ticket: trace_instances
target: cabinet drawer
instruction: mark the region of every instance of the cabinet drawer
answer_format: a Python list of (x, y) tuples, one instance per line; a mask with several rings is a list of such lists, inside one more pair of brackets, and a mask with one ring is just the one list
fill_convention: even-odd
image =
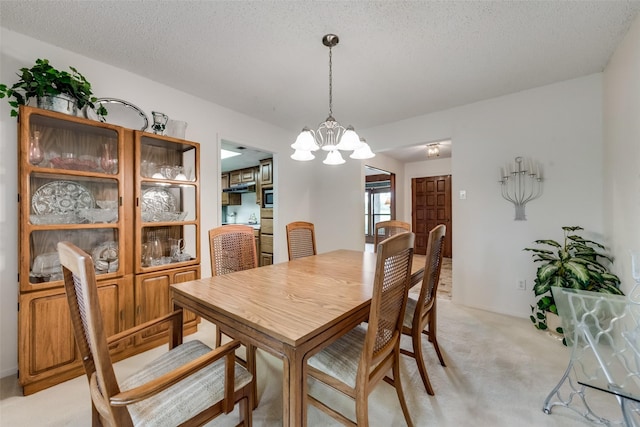
[(260, 241), (261, 247), (261, 252), (263, 253), (267, 253), (272, 254), (273, 252), (273, 235), (262, 234), (261, 237)]
[(260, 266), (265, 266), (274, 264), (273, 263), (273, 255), (269, 253), (263, 253), (265, 252), (261, 253)]
[(261, 218), (273, 218), (273, 208), (261, 208)]
[(261, 224), (261, 232), (265, 234), (273, 234), (273, 219), (271, 218), (263, 218)]

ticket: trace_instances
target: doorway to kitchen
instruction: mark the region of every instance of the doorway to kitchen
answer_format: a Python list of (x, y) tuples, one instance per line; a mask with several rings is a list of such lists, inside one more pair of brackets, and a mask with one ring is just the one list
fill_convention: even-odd
[(395, 219), (395, 174), (387, 171), (365, 166), (365, 171), (366, 175), (364, 200), (365, 204), (365, 240), (366, 244), (373, 244), (375, 224), (381, 221)]
[(274, 182), (273, 153), (223, 139), (221, 139), (221, 199), (221, 208), (220, 213), (221, 225), (234, 224), (247, 225), (253, 227), (256, 240), (256, 247), (260, 266), (271, 264), (273, 260), (273, 239), (274, 235), (273, 224), (273, 196), (275, 191)]

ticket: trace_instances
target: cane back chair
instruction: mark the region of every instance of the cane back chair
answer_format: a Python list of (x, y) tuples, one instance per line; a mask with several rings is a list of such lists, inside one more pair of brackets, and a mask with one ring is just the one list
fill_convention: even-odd
[[(409, 426), (413, 425), (408, 411), (401, 384), (399, 363), (400, 359), (399, 349), (403, 317), (410, 281), (414, 241), (415, 235), (409, 232), (392, 237), (380, 244), (377, 257), (370, 311), (368, 322), (360, 325), (353, 329), (309, 359), (308, 364), (308, 375), (330, 386), (355, 400), (356, 406), (356, 423), (309, 394), (309, 403), (347, 425), (368, 426), (368, 396), (377, 384), (383, 379), (395, 387), (406, 422)], [(390, 370), (393, 374), (393, 379), (386, 377)]]
[(387, 221), (381, 221), (375, 224), (374, 229), (374, 252), (376, 252), (378, 244), (386, 239), (399, 233), (411, 231), (411, 225), (405, 222), (396, 220), (389, 220)]
[[(241, 425), (251, 426), (253, 402), (252, 386), (254, 382), (252, 374), (235, 362), (235, 349), (241, 345), (238, 341), (233, 341), (214, 351), (198, 340), (182, 343), (182, 310), (178, 310), (162, 317), (109, 337), (105, 334), (99, 300), (93, 261), (90, 256), (69, 242), (60, 242), (57, 247), (64, 276), (64, 282), (74, 334), (89, 383), (92, 406), (92, 426), (115, 426), (113, 427), (148, 425), (167, 427), (181, 425), (190, 426), (201, 425), (221, 414), (232, 411), (236, 402), (240, 402)], [(169, 323), (169, 351), (122, 382), (117, 381), (110, 358), (109, 348), (163, 323)]]
[(313, 223), (301, 221), (286, 224), (286, 230), (289, 260), (293, 260), (299, 258), (316, 255), (316, 247), (314, 227)]
[(433, 345), (442, 366), (446, 366), (437, 341), (437, 292), (441, 271), (446, 229), (445, 225), (438, 225), (430, 231), (427, 244), (424, 276), (418, 299), (409, 296), (402, 330), (403, 334), (411, 336), (413, 351), (400, 348), (401, 353), (414, 358), (417, 364), (423, 383), (428, 394), (435, 395), (427, 373), (422, 352), (422, 334), (426, 335)]

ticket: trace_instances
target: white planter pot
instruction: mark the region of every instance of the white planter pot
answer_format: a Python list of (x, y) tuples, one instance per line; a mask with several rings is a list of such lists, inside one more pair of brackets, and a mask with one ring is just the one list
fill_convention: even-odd
[(547, 333), (552, 337), (560, 341), (564, 338), (564, 335), (557, 332), (557, 328), (562, 327), (562, 323), (560, 317), (556, 314), (549, 312), (546, 313), (547, 321), (547, 327), (548, 325)]

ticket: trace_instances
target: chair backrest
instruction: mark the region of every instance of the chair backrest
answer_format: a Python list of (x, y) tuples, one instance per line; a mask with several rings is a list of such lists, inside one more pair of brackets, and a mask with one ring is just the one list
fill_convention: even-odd
[(109, 413), (115, 425), (132, 425), (131, 417), (126, 407), (115, 408), (109, 404), (109, 397), (120, 392), (111, 361), (99, 303), (93, 260), (88, 254), (69, 242), (59, 242), (57, 246), (64, 277), (64, 285), (70, 310), (71, 320), (77, 345), (90, 383), (95, 380), (98, 386), (99, 391), (92, 390), (92, 399), (94, 405)]
[(258, 267), (258, 262), (255, 244), (254, 232), (252, 227), (244, 225), (224, 225), (209, 230), (209, 237), (211, 264), (212, 275), (216, 276)]
[(286, 230), (289, 260), (293, 260), (299, 258), (316, 255), (316, 247), (314, 227), (313, 223), (301, 221), (286, 224)]
[(411, 232), (411, 225), (405, 222), (396, 220), (390, 220), (386, 221), (381, 221), (375, 224), (374, 229), (374, 252), (377, 252), (377, 248), (379, 243), (399, 233), (407, 232)]
[(386, 358), (394, 351), (399, 343), (410, 282), (414, 241), (415, 237), (414, 233), (408, 232), (391, 237), (380, 244), (377, 254), (376, 267), (367, 333), (361, 358), (359, 368), (368, 373), (370, 368)]
[(446, 231), (446, 226), (441, 224), (435, 227), (429, 232), (426, 253), (426, 257), (424, 273), (422, 285), (416, 306), (416, 312), (413, 316), (415, 320), (419, 308), (421, 313), (425, 313), (429, 307), (435, 300), (437, 292), (442, 264), (443, 253)]

